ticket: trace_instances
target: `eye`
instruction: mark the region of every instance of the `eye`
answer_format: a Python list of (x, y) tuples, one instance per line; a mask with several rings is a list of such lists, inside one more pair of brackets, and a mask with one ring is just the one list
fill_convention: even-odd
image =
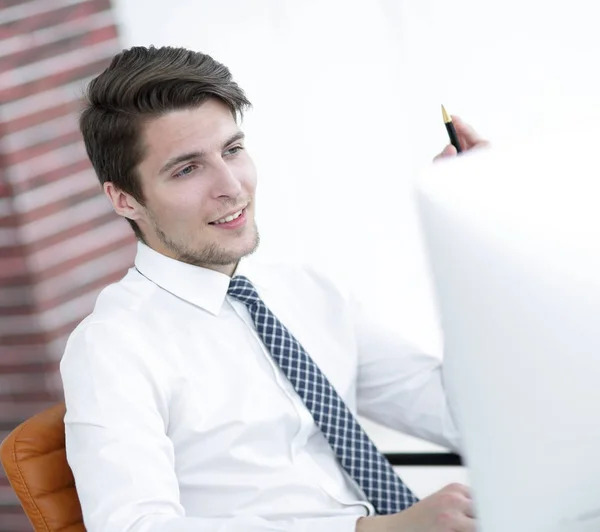
[(238, 154), (243, 150), (244, 150), (244, 147), (240, 145), (238, 145), (230, 148), (224, 152), (224, 155), (229, 155), (234, 156)]
[(182, 169), (177, 173), (173, 175), (174, 178), (178, 178), (183, 177), (190, 174), (193, 170), (197, 168), (197, 165), (188, 165)]

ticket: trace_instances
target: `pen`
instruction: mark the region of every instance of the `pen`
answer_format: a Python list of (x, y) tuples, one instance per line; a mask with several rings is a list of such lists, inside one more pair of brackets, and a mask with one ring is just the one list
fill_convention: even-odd
[(463, 152), (459, 142), (455, 127), (450, 116), (442, 104), (442, 111), (444, 123), (450, 139), (451, 144), (455, 147), (458, 153)]

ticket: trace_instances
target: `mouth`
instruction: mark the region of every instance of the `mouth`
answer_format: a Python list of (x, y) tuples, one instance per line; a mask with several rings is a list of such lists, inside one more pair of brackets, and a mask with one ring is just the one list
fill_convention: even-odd
[(230, 213), (221, 218), (209, 223), (209, 225), (225, 229), (226, 228), (232, 228), (241, 226), (245, 223), (246, 219), (246, 212), (248, 205), (245, 206), (245, 207), (239, 210)]
[(247, 207), (245, 207), (240, 210), (231, 213), (219, 219), (209, 223), (212, 225), (218, 225), (230, 222), (236, 219), (243, 214), (246, 208)]

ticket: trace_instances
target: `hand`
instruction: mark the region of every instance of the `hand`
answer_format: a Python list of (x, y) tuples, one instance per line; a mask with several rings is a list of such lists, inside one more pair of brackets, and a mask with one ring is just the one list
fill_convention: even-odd
[[(489, 145), (489, 141), (482, 138), (471, 126), (466, 123), (458, 116), (453, 115), (451, 116), (461, 148), (465, 152), (475, 148), (485, 147)], [(456, 148), (452, 144), (448, 144), (434, 159), (434, 161), (448, 157), (456, 156), (457, 154)]]
[(380, 516), (363, 517), (357, 521), (356, 532), (474, 532), (476, 529), (472, 502), (468, 488), (460, 484), (451, 484), (433, 494), (400, 513)]

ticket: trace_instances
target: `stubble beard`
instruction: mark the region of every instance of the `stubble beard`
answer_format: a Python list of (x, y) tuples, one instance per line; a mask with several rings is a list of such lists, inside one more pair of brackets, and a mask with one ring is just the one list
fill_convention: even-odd
[(153, 224), (157, 236), (163, 245), (172, 252), (177, 259), (183, 262), (193, 265), (202, 267), (219, 266), (226, 266), (236, 264), (240, 259), (253, 253), (257, 250), (260, 242), (260, 236), (258, 232), (255, 219), (253, 221), (254, 240), (250, 248), (241, 253), (233, 253), (225, 249), (214, 242), (201, 249), (194, 249), (184, 244), (174, 241), (155, 224)]

